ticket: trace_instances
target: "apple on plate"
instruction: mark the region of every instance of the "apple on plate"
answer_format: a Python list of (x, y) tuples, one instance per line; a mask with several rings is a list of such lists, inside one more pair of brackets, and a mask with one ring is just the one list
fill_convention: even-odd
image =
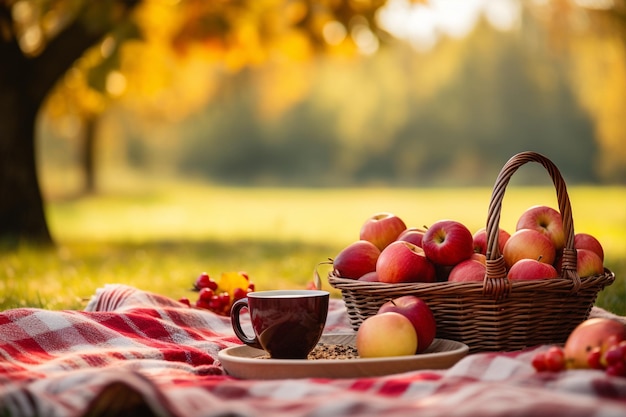
[(557, 252), (563, 249), (565, 242), (565, 234), (561, 216), (558, 211), (548, 206), (542, 205), (536, 205), (525, 210), (519, 218), (516, 226), (516, 230), (525, 229), (532, 229), (541, 232), (550, 238)]
[[(483, 227), (475, 232), (473, 235), (473, 241), (474, 251), (481, 254), (486, 255), (488, 242), (488, 238), (486, 228)], [(501, 255), (503, 251), (504, 245), (510, 236), (509, 232), (499, 227), (498, 236), (498, 246)]]
[(395, 312), (385, 312), (368, 317), (361, 324), (357, 331), (356, 340), (356, 346), (358, 353), (361, 358), (387, 357), (397, 356), (406, 356), (415, 354), (418, 347), (418, 337), (414, 327), (410, 320), (402, 314)]
[(469, 258), (474, 252), (472, 234), (468, 228), (460, 222), (452, 220), (439, 220), (428, 228), (422, 240), (422, 246), (427, 257), (434, 263), (439, 265), (450, 266), (455, 265), (464, 260)]
[(366, 240), (359, 240), (350, 244), (340, 251), (338, 255), (333, 260), (333, 268), (336, 272), (338, 276), (345, 278), (357, 279), (369, 272), (376, 270), (376, 263), (380, 254), (380, 250), (372, 243)]
[(576, 233), (574, 239), (574, 249), (586, 249), (590, 250), (594, 252), (604, 261), (604, 253), (603, 246), (595, 236), (585, 233)]
[(435, 282), (435, 268), (431, 261), (426, 257), (423, 249), (409, 242), (403, 241), (395, 241), (388, 245), (379, 255), (375, 268), (380, 282), (390, 283), (413, 282)]
[(401, 233), (396, 240), (400, 240), (407, 241), (416, 245), (417, 246), (421, 247), (424, 234), (426, 230), (418, 228), (408, 228)]
[(404, 295), (386, 302), (380, 307), (377, 314), (388, 312), (396, 312), (401, 314), (408, 318), (414, 327), (417, 334), (418, 342), (416, 353), (420, 353), (424, 351), (430, 346), (436, 335), (436, 320), (432, 311), (426, 302), (422, 299), (413, 295)]
[(483, 282), (486, 274), (486, 267), (485, 263), (475, 259), (470, 258), (461, 262), (453, 267), (448, 277), (448, 282)]
[(407, 228), (403, 220), (399, 217), (392, 213), (382, 212), (373, 215), (365, 221), (360, 230), (360, 239), (370, 241), (382, 251), (387, 246), (392, 242), (396, 240), (399, 235)]
[(591, 250), (585, 249), (577, 249), (577, 272), (580, 277), (585, 277), (603, 274), (604, 270), (603, 262), (599, 255)]
[(507, 274), (507, 277), (512, 280), (526, 280), (547, 279), (558, 278), (559, 274), (554, 266), (535, 259), (521, 259), (512, 265)]
[(522, 259), (534, 259), (549, 264), (553, 264), (556, 257), (556, 251), (551, 239), (545, 234), (534, 229), (520, 229), (513, 233), (506, 243), (503, 249), (503, 257), (508, 270), (518, 261)]
[(565, 360), (567, 368), (583, 369), (590, 368), (588, 355), (595, 349), (600, 349), (601, 354), (610, 346), (626, 339), (626, 327), (620, 322), (611, 318), (599, 317), (585, 320), (581, 323), (571, 332), (566, 341), (564, 346)]

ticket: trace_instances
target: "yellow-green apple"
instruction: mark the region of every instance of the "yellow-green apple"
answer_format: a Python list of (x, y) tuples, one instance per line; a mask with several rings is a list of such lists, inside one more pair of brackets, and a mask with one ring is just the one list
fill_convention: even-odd
[(356, 345), (359, 356), (363, 358), (401, 356), (412, 355), (416, 353), (418, 346), (418, 337), (414, 327), (410, 320), (402, 314), (395, 312), (386, 312), (367, 317), (361, 324), (357, 331), (356, 340)]
[[(486, 228), (483, 227), (475, 232), (473, 235), (474, 252), (479, 253), (486, 255), (488, 242), (488, 237), (486, 232)], [(499, 227), (498, 236), (498, 247), (501, 255), (502, 254), (504, 245), (510, 236), (509, 232)]]
[(417, 246), (421, 247), (423, 238), (425, 231), (424, 229), (416, 228), (408, 228), (400, 234), (396, 240), (400, 240), (407, 241), (416, 245)]
[(604, 273), (604, 268), (602, 259), (594, 252), (590, 250), (586, 249), (577, 249), (577, 272), (580, 277), (585, 277), (590, 276), (599, 275)]
[(372, 271), (363, 275), (359, 278), (358, 279), (359, 281), (368, 282), (377, 282), (379, 281), (378, 277), (378, 273), (376, 271)]
[(535, 259), (520, 259), (512, 265), (507, 274), (507, 277), (512, 280), (526, 280), (547, 279), (558, 278), (559, 274), (553, 265), (541, 262)]
[(379, 255), (376, 265), (376, 271), (380, 282), (392, 283), (409, 282), (426, 282), (430, 283), (435, 281), (435, 268), (431, 261), (427, 259), (423, 249), (409, 242), (403, 241), (395, 241), (388, 245)]
[(434, 263), (439, 265), (450, 266), (455, 265), (464, 260), (469, 258), (474, 252), (473, 245), (473, 238), (472, 234), (468, 228), (460, 222), (452, 220), (439, 220), (428, 228), (422, 240), (422, 246), (427, 257)]
[(340, 277), (357, 279), (369, 272), (376, 270), (376, 263), (380, 254), (380, 250), (372, 243), (366, 240), (358, 240), (350, 244), (340, 251), (338, 255), (333, 260), (333, 268)]
[(579, 249), (586, 249), (591, 250), (596, 253), (600, 257), (603, 262), (604, 260), (604, 252), (603, 247), (599, 241), (596, 237), (586, 233), (576, 233), (574, 239), (574, 248)]
[(531, 229), (536, 230), (544, 234), (550, 238), (557, 252), (564, 248), (565, 240), (565, 234), (560, 213), (556, 210), (548, 206), (542, 205), (536, 205), (525, 210), (519, 218), (516, 226), (516, 230), (525, 229)]
[(485, 263), (475, 259), (470, 258), (461, 262), (453, 267), (448, 277), (448, 282), (476, 282), (484, 280), (486, 273), (486, 267)]
[(513, 233), (506, 243), (503, 249), (503, 256), (507, 268), (511, 267), (518, 261), (522, 259), (534, 259), (549, 264), (553, 264), (556, 257), (556, 251), (551, 239), (546, 235), (534, 229), (520, 229)]
[(569, 368), (583, 369), (590, 368), (589, 359), (589, 354), (595, 349), (599, 349), (601, 354), (605, 352), (607, 348), (614, 344), (626, 339), (626, 328), (622, 323), (614, 319), (597, 317), (585, 320), (581, 323), (571, 332), (566, 341), (564, 347), (566, 366)]
[(365, 221), (360, 230), (360, 239), (370, 241), (382, 251), (387, 245), (396, 240), (399, 235), (407, 228), (403, 220), (399, 217), (392, 213), (382, 212), (373, 215)]
[(437, 328), (435, 316), (425, 300), (413, 295), (404, 295), (386, 302), (379, 308), (377, 314), (388, 312), (394, 312), (399, 313), (407, 317), (414, 327), (417, 335), (418, 345), (416, 353), (420, 353), (426, 350), (431, 344), (435, 337)]

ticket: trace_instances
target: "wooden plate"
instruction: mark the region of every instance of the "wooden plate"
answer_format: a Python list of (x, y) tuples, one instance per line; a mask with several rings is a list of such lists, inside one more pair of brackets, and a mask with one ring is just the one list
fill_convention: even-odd
[[(468, 346), (460, 342), (444, 339), (435, 339), (426, 351), (417, 355), (379, 358), (294, 360), (288, 359), (267, 359), (265, 351), (253, 348), (245, 345), (227, 348), (218, 353), (218, 359), (228, 374), (237, 378), (246, 379), (279, 379), (302, 378), (353, 378), (388, 375), (416, 370), (435, 369), (447, 369), (466, 355), (469, 350)], [(350, 334), (324, 334), (319, 342), (335, 344), (346, 344), (355, 345), (355, 333)]]

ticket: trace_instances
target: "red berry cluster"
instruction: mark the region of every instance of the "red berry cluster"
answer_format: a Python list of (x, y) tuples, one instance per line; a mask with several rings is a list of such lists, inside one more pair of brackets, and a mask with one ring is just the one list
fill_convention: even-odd
[(587, 357), (588, 363), (591, 368), (604, 370), (609, 375), (626, 377), (626, 340), (619, 341), (609, 339), (607, 348), (603, 351), (598, 347), (594, 348), (589, 352)]
[[(193, 305), (194, 307), (209, 310), (221, 315), (229, 315), (232, 304), (236, 301), (247, 296), (248, 292), (254, 291), (255, 285), (251, 282), (246, 272), (236, 272), (224, 273), (218, 281), (210, 277), (208, 273), (204, 272), (198, 276), (193, 285), (193, 290), (198, 292), (198, 298)], [(179, 301), (192, 306), (190, 301), (183, 298)]]
[(552, 346), (546, 351), (537, 353), (532, 360), (532, 364), (535, 369), (540, 372), (545, 371), (558, 372), (564, 370), (566, 366), (564, 351), (561, 347), (557, 346)]
[[(615, 339), (609, 338), (606, 345), (607, 347), (603, 350), (599, 346), (591, 349), (587, 354), (587, 361), (589, 368), (601, 370), (605, 371), (607, 375), (626, 377), (626, 340), (619, 341)], [(552, 346), (546, 351), (537, 353), (532, 360), (533, 367), (539, 372), (544, 371), (559, 372), (566, 369), (566, 362), (563, 348), (556, 346)]]

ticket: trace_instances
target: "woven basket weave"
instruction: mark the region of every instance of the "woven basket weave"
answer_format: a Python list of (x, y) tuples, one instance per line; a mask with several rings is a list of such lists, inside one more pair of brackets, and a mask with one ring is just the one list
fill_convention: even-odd
[[(574, 247), (574, 231), (571, 207), (565, 183), (557, 167), (543, 155), (533, 152), (523, 152), (512, 157), (500, 171), (494, 186), (489, 207), (486, 227), (488, 239), (487, 248), (487, 271), (483, 282), (397, 283), (364, 282), (337, 276), (334, 271), (329, 273), (328, 279), (331, 286), (341, 291), (352, 327), (357, 330), (363, 320), (376, 313), (381, 305), (390, 299), (405, 295), (415, 295), (427, 302), (434, 314), (437, 322), (437, 337), (459, 341), (468, 345), (471, 352), (488, 351), (511, 351), (541, 344), (563, 344), (576, 325), (587, 319), (598, 294), (604, 287), (613, 283), (615, 276), (610, 270), (605, 269), (605, 274), (580, 278), (576, 272), (576, 251)], [(530, 162), (541, 163), (550, 175), (555, 187), (566, 238), (560, 278), (528, 281), (511, 281), (506, 278), (505, 263), (498, 246), (498, 232), (502, 202), (507, 185), (511, 177), (519, 167)]]

